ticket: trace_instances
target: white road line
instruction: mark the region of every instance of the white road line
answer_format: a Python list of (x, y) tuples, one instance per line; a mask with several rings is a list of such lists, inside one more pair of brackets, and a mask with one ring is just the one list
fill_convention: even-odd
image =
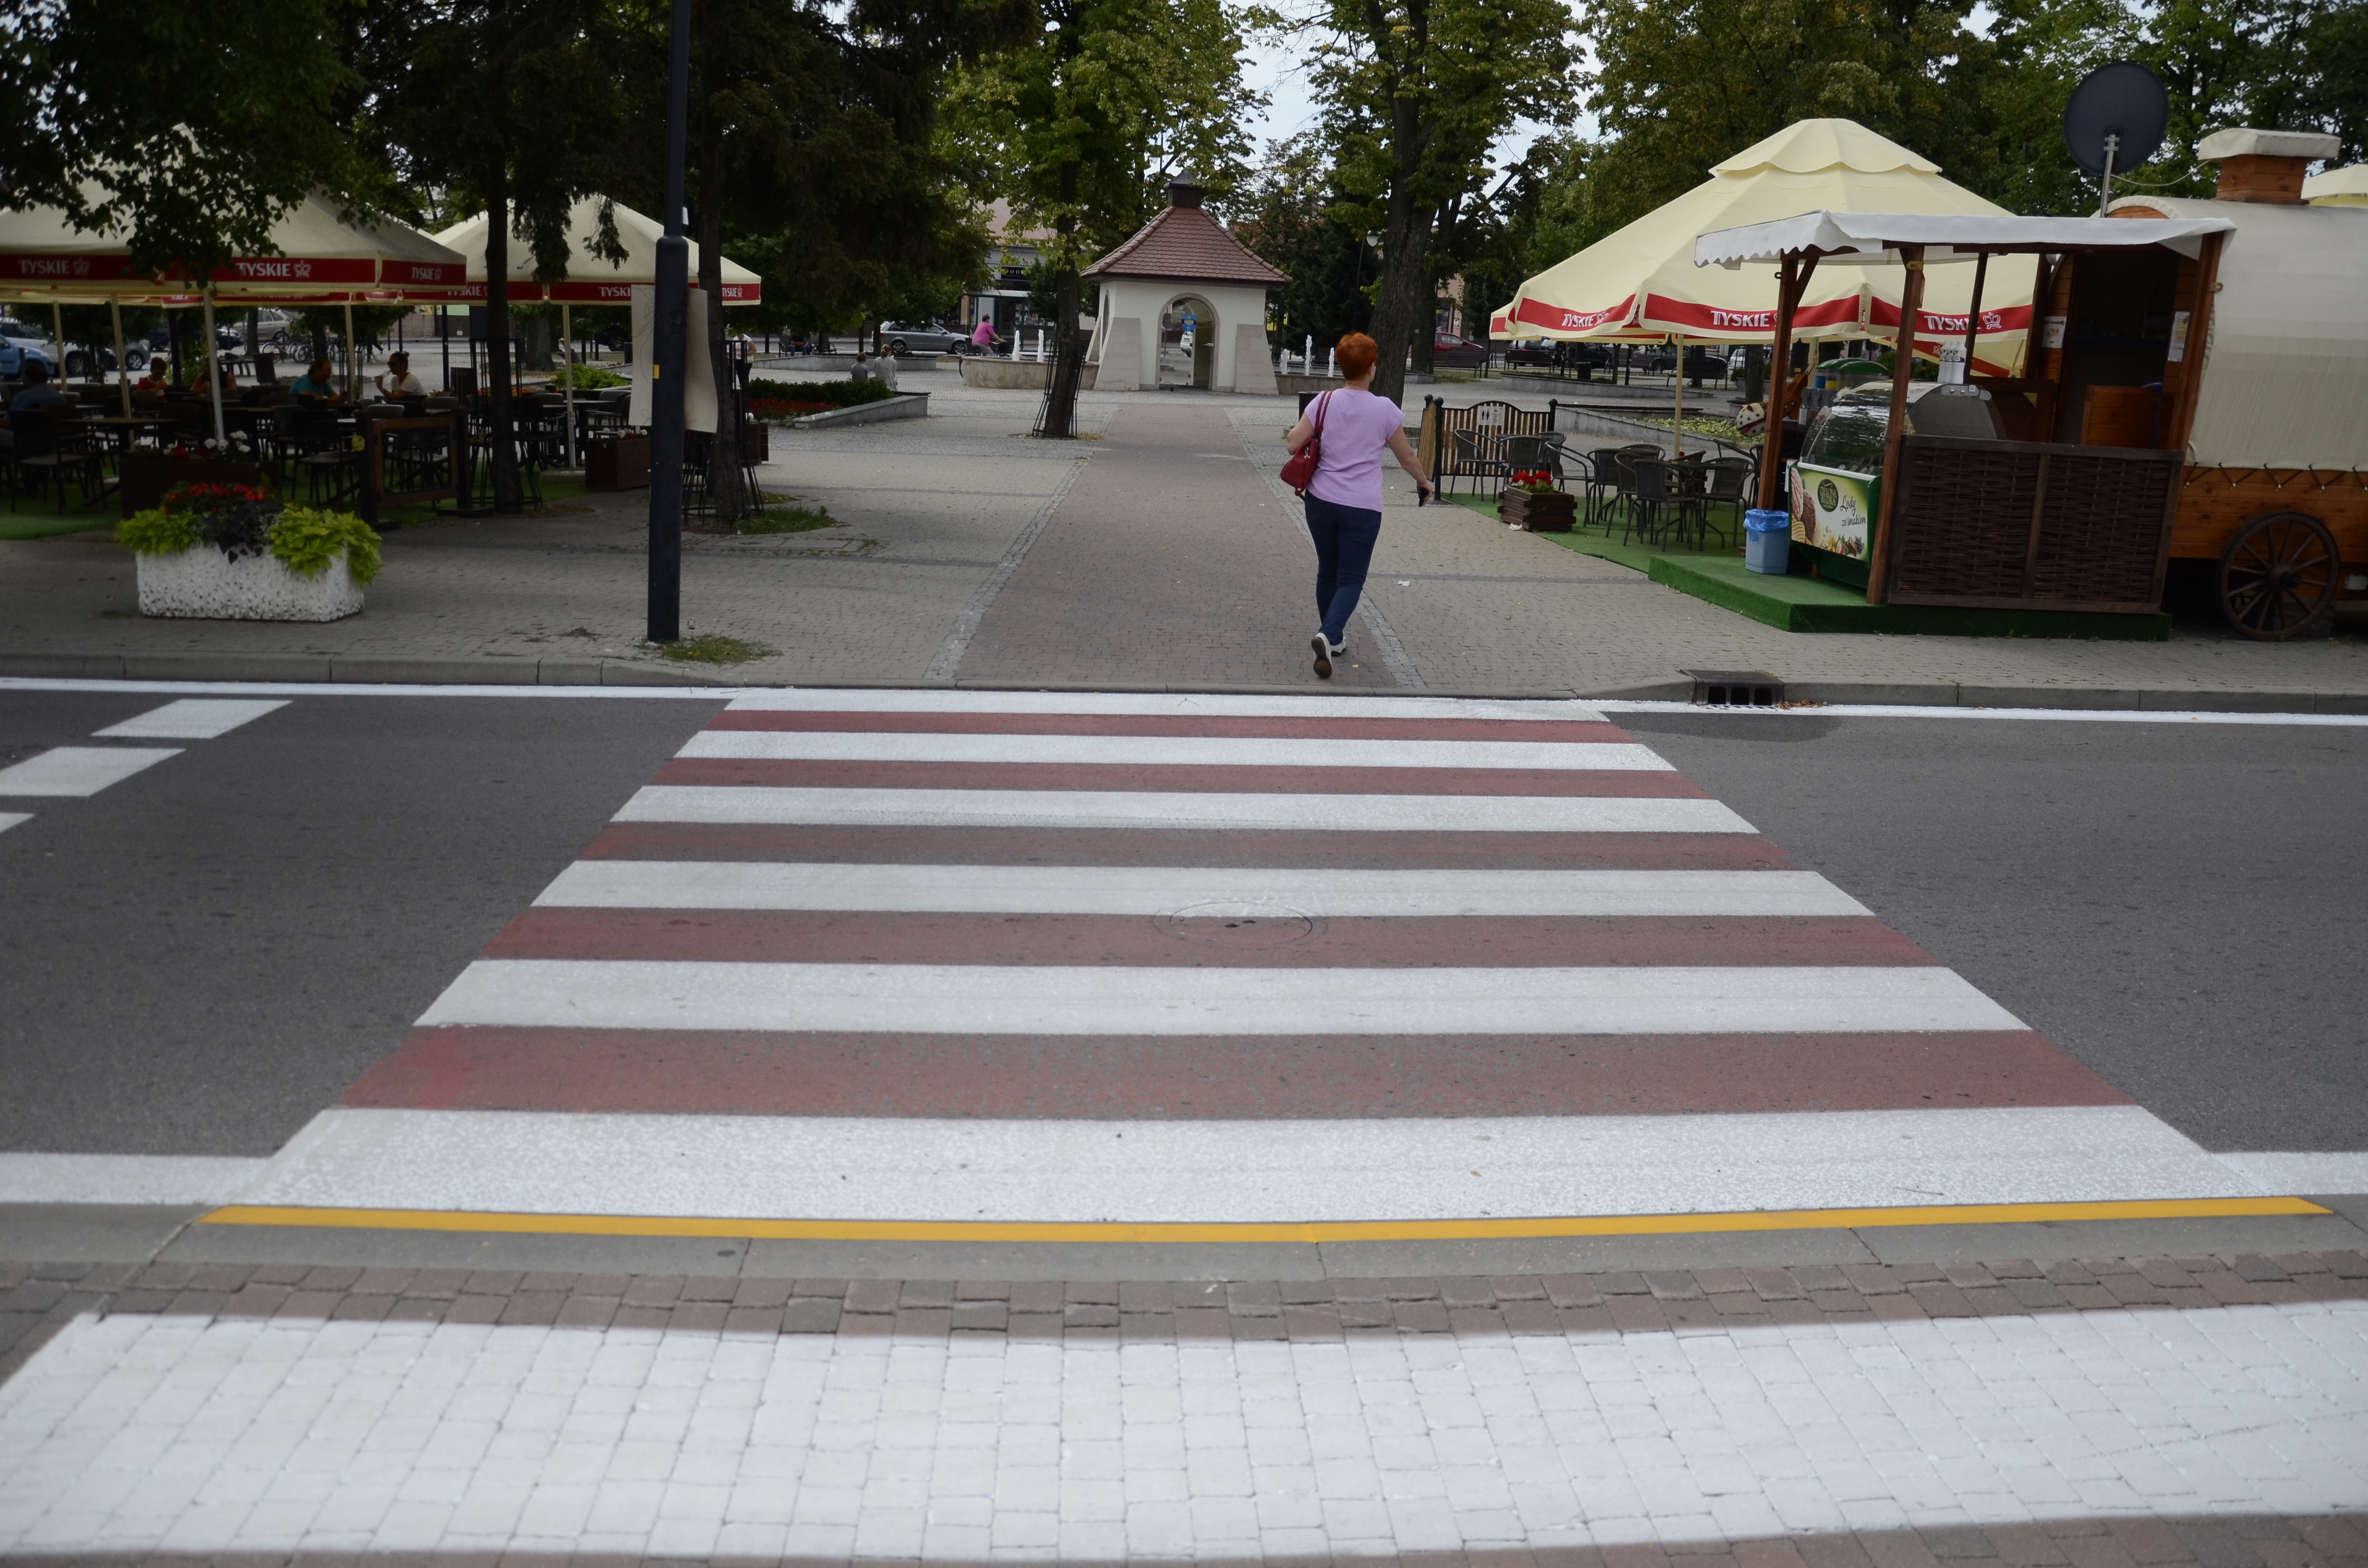
[(743, 909), (1150, 916), (1182, 913), (1227, 917), (1289, 913), (1320, 917), (1560, 916), (1857, 916), (1870, 911), (1815, 872), (1693, 870), (1408, 870), (648, 861), (610, 859), (572, 863), (535, 902), (545, 907)]
[(0, 796), (87, 797), (170, 757), (182, 754), (178, 748), (118, 747), (101, 748), (63, 746), (51, 749), (0, 771)]
[(1346, 768), (1437, 768), (1668, 771), (1670, 765), (1642, 744), (1310, 738), (1009, 734), (705, 730), (693, 736), (678, 755), (685, 757), (781, 760), (841, 760), (994, 764), (1282, 767), (1305, 769), (1319, 783), (1322, 770)]
[(2099, 1515), (2254, 1521), (2288, 1516), (2346, 1528), (2368, 1496), (2368, 1309), (2340, 1303), (1543, 1335), (1400, 1335), (1328, 1343), (1031, 1343), (997, 1335), (832, 1335), (85, 1313), (63, 1324), (0, 1392), (0, 1552), (37, 1559), (586, 1558), (962, 1563), (1524, 1561), (1639, 1547), (1943, 1528), (2071, 1526), (2115, 1557)]
[(265, 1166), (265, 1160), (251, 1158), (72, 1153), (0, 1153), (0, 1203), (165, 1205), (214, 1204), (229, 1200)]
[(1602, 716), (1595, 704), (1567, 699), (1504, 699), (1399, 697), (1261, 696), (1175, 693), (1169, 694), (888, 689), (813, 687), (752, 690), (733, 699), (734, 710), (850, 712), (1139, 715), (1188, 717), (1348, 718), (1596, 721)]
[(240, 1195), (250, 1204), (498, 1212), (1025, 1222), (1280, 1222), (1605, 1215), (2260, 1196), (2260, 1189), (2141, 1108), (2117, 1107), (1623, 1116), (1249, 1120), (836, 1118), (331, 1108), (317, 1115)]
[(285, 699), (182, 699), (96, 732), (98, 736), (132, 739), (213, 739), (288, 704)]
[(1731, 809), (1713, 800), (1596, 797), (1504, 797), (1020, 790), (795, 789), (749, 786), (647, 786), (637, 791), (613, 820), (632, 823), (796, 824), (819, 825), (1340, 831), (1410, 831), (1567, 833), (1752, 833), (1756, 830)]
[(2240, 1152), (2220, 1153), (2215, 1157), (2269, 1192), (2303, 1195), (2345, 1195), (2368, 1193), (2368, 1152)]
[[(1729, 716), (1741, 721), (1793, 717), (1935, 719), (2203, 725), (2248, 725), (2344, 727), (2368, 727), (2368, 714), (2164, 710), (1857, 704), (1795, 704), (1783, 709), (1720, 708), (1673, 700), (1601, 699), (1596, 703), (1607, 716), (1632, 712)], [(2059, 688), (2066, 697), (2078, 695), (2078, 687)]]
[(6, 812), (0, 812), (0, 832), (31, 820), (32, 813)]
[(417, 1020), (422, 1025), (1055, 1035), (1541, 1034), (1852, 1031), (2018, 1030), (2024, 1025), (1952, 971), (1940, 967), (1736, 968), (1733, 967), (1207, 969), (1064, 966), (746, 963), (651, 960), (488, 960), (472, 962)]

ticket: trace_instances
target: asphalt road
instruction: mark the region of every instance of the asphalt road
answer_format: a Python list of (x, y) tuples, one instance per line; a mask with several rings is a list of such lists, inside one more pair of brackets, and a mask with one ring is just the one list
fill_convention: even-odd
[(1618, 721), (1765, 833), (2144, 1105), (2214, 1151), (2368, 1151), (2368, 728), (1968, 718), (1924, 720), (1789, 715), (1629, 713)]
[(0, 800), (0, 809), (35, 814), (0, 837), (0, 1150), (268, 1155), (404, 1037), (413, 1020), (721, 703), (680, 699), (307, 696), (213, 740), (130, 743), (86, 739), (95, 730), (171, 701), (171, 694), (0, 693), (0, 766), (57, 744), (180, 745), (184, 753), (85, 799)]
[[(34, 818), (0, 835), (0, 1150), (203, 1154), (268, 1154), (404, 1037), (412, 1020), (717, 707), (712, 699), (450, 697), (306, 697), (215, 740), (177, 742), (184, 753), (87, 799), (0, 801)], [(2215, 1150), (2368, 1150), (2368, 1027), (2357, 1000), (2368, 938), (2368, 728), (1653, 713), (1620, 717), (1693, 779), (2150, 1108)], [(0, 766), (161, 705), (170, 695), (0, 692)]]

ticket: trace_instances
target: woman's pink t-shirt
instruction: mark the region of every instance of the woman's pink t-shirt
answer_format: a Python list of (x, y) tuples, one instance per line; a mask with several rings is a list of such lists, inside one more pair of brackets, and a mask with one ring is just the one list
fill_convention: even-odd
[[(1391, 436), (1403, 428), (1403, 414), (1399, 404), (1366, 391), (1341, 389), (1323, 393), (1317, 402), (1324, 403), (1321, 455), (1317, 472), (1306, 494), (1341, 506), (1379, 511), (1384, 506), (1381, 462)], [(1312, 403), (1308, 412), (1312, 421), (1317, 415), (1317, 405)]]

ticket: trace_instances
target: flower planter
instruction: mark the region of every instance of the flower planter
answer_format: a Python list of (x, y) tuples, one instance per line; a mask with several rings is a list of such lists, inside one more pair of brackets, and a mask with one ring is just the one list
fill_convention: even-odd
[(1519, 489), (1508, 489), (1498, 492), (1499, 516), (1506, 524), (1529, 531), (1571, 532), (1575, 524), (1577, 497), (1558, 491), (1535, 492)]
[(123, 517), (160, 506), (166, 493), (184, 484), (209, 483), (267, 486), (268, 479), (260, 463), (134, 455), (122, 460), (120, 471), (120, 492)]
[(142, 615), (155, 617), (313, 622), (340, 619), (363, 608), (363, 589), (352, 580), (347, 557), (341, 551), (316, 577), (303, 578), (270, 554), (246, 555), (233, 561), (214, 546), (202, 543), (176, 553), (143, 553), (137, 556), (138, 603)]

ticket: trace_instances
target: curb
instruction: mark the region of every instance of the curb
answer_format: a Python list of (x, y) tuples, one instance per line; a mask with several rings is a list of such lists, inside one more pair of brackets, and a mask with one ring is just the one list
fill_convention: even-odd
[[(730, 668), (673, 667), (620, 659), (542, 659), (208, 653), (51, 653), (0, 652), (0, 677), (111, 680), (486, 686), (631, 686), (1008, 690), (1155, 694), (1317, 695), (1328, 689), (1340, 696), (1531, 700), (1690, 701), (1693, 683), (1681, 679), (1603, 687), (1322, 687), (1315, 685), (1203, 682), (1051, 681), (890, 678), (779, 681), (734, 679)], [(1944, 683), (1788, 681), (1787, 704), (2088, 710), (2368, 715), (2368, 692), (2244, 691), (2112, 687), (1966, 686)]]
[(821, 428), (927, 417), (929, 393), (924, 392), (899, 392), (885, 400), (848, 405), (838, 409), (806, 415), (791, 421), (791, 427), (797, 429)]

